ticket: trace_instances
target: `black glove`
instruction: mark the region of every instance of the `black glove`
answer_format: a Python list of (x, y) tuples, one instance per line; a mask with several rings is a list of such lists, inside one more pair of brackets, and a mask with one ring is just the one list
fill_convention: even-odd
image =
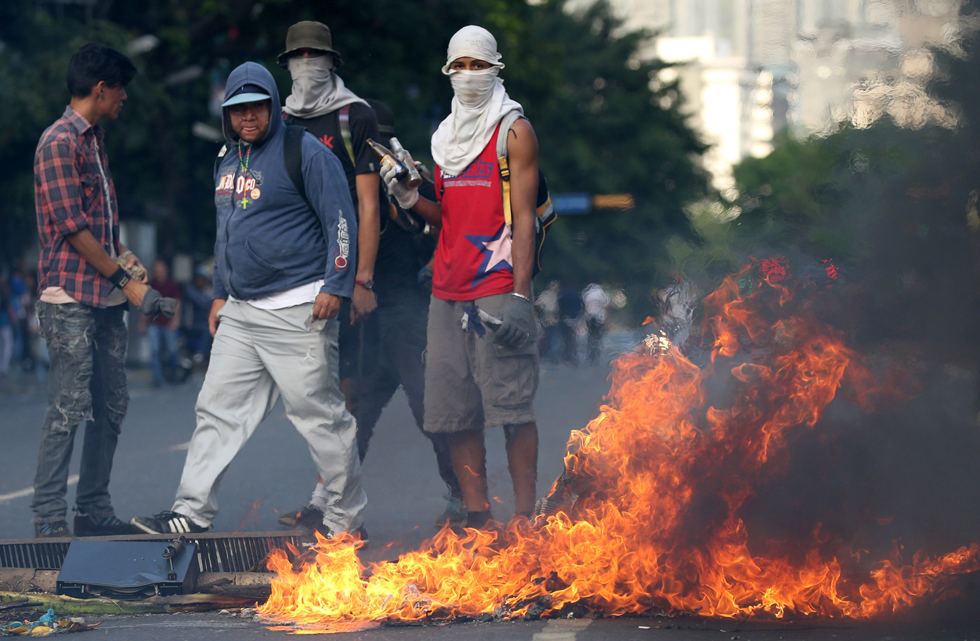
[(532, 302), (515, 294), (511, 294), (501, 313), (502, 324), (495, 334), (495, 341), (512, 348), (523, 348), (536, 332)]
[(173, 298), (163, 297), (159, 292), (152, 288), (148, 288), (139, 307), (140, 312), (148, 316), (154, 316), (158, 314), (162, 314), (171, 319), (176, 312), (177, 300)]

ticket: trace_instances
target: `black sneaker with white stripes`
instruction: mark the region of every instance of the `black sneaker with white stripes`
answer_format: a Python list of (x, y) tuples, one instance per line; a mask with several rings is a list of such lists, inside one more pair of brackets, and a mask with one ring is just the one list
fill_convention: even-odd
[(210, 527), (205, 528), (196, 524), (188, 517), (179, 513), (171, 511), (164, 511), (151, 517), (134, 517), (130, 523), (144, 532), (151, 534), (173, 533), (177, 534), (200, 533), (210, 531)]

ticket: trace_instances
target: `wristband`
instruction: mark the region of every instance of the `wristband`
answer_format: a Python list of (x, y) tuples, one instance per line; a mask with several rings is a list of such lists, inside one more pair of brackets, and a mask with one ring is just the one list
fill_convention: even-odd
[(512, 296), (516, 297), (530, 303), (532, 301), (529, 297), (522, 294), (516, 292), (512, 292)]
[(120, 266), (108, 279), (112, 282), (114, 286), (122, 290), (130, 280), (130, 277), (127, 271)]
[(118, 259), (122, 259), (129, 255), (131, 255), (134, 253), (130, 250), (128, 250), (126, 251), (118, 257)]

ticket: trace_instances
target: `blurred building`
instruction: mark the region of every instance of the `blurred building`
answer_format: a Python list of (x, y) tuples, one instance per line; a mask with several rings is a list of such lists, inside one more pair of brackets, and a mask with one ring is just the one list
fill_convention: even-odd
[[(653, 83), (678, 80), (693, 124), (714, 148), (705, 160), (719, 190), (731, 187), (731, 166), (748, 155), (763, 156), (771, 152), (773, 135), (786, 128), (800, 135), (832, 131), (843, 120), (865, 127), (888, 114), (903, 126), (918, 127), (930, 122), (950, 123), (952, 115), (925, 95), (924, 85), (933, 70), (929, 46), (956, 46), (960, 0), (608, 0), (629, 30), (646, 29), (656, 34), (642, 56), (681, 64), (666, 70)], [(571, 0), (568, 8), (574, 11), (589, 5), (595, 0)]]

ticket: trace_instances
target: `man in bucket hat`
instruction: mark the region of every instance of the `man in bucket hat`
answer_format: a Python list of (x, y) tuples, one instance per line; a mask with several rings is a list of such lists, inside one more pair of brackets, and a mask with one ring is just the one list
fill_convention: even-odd
[[(350, 304), (341, 309), (339, 336), (340, 354), (339, 377), (349, 406), (353, 406), (355, 396), (364, 391), (362, 380), (372, 374), (377, 361), (380, 330), (374, 286), (374, 273), (380, 235), (379, 176), (376, 158), (367, 143), (367, 139), (380, 140), (377, 118), (369, 104), (346, 87), (336, 70), (342, 63), (340, 55), (333, 47), (330, 29), (320, 22), (302, 21), (291, 26), (287, 33), (285, 51), (278, 56), (278, 64), (289, 71), (292, 78), (292, 89), (284, 104), (287, 124), (303, 126), (331, 151), (343, 167), (351, 199), (357, 211), (358, 225), (356, 276)], [(319, 481), (308, 507), (299, 511), (299, 524), (318, 526), (328, 491)], [(284, 517), (281, 521), (292, 523), (296, 520)]]
[(278, 56), (278, 64), (290, 72), (292, 79), (292, 92), (286, 99), (283, 109), (288, 124), (303, 126), (332, 151), (340, 161), (346, 175), (352, 201), (357, 209), (359, 232), (355, 287), (351, 308), (350, 321), (355, 322), (365, 319), (376, 307), (376, 298), (372, 290), (374, 266), (379, 238), (380, 219), (378, 164), (366, 141), (379, 139), (377, 118), (368, 103), (349, 90), (335, 70), (342, 64), (341, 56), (332, 46), (331, 32), (327, 26), (318, 22), (304, 21), (292, 25), (287, 32), (286, 50)]

